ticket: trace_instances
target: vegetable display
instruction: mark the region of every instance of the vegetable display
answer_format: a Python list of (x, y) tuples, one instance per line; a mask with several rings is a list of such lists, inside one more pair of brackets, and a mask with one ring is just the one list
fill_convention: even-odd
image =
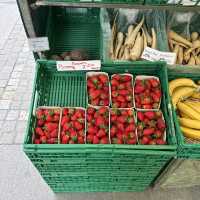
[(171, 29), (168, 33), (168, 38), (170, 50), (175, 53), (176, 53), (176, 64), (181, 64), (186, 65), (184, 64), (191, 65), (199, 65), (200, 63), (200, 40), (199, 33), (197, 32), (192, 32), (189, 38), (186, 38), (178, 34), (172, 30)]
[(172, 103), (174, 107), (177, 111), (179, 124), (180, 124), (180, 128), (182, 132), (185, 137), (197, 140), (200, 140), (200, 95), (199, 88), (200, 86), (191, 79), (187, 78), (181, 78), (173, 80), (169, 83), (169, 89), (172, 100)]
[(140, 59), (145, 47), (150, 47), (156, 49), (157, 47), (157, 36), (154, 28), (152, 26), (151, 30), (151, 34), (149, 34), (145, 25), (145, 17), (143, 16), (141, 20), (137, 25), (133, 24), (128, 26), (127, 33), (120, 32), (116, 32), (118, 31), (117, 23), (116, 25), (116, 20), (117, 16), (116, 16), (113, 23), (112, 28), (111, 35), (110, 54), (110, 58), (113, 60), (126, 60), (135, 61)]

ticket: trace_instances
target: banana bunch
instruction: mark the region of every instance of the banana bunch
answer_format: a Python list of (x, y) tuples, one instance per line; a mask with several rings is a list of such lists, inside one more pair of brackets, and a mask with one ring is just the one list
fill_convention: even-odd
[(173, 80), (169, 83), (169, 92), (172, 99), (172, 103), (174, 107), (174, 108), (178, 110), (179, 117), (178, 118), (180, 125), (181, 130), (184, 136), (192, 139), (199, 140), (200, 140), (200, 98), (199, 85), (198, 85), (192, 80), (188, 78), (181, 78)]
[(169, 82), (169, 93), (172, 99), (172, 103), (175, 109), (176, 109), (177, 105), (178, 102), (180, 101), (188, 98), (195, 94), (198, 90), (198, 85), (192, 80), (188, 78), (177, 78), (179, 79), (175, 79)]

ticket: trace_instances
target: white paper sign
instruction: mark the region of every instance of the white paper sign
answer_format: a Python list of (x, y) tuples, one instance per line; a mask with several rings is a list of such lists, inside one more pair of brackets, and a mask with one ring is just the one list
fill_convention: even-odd
[(153, 49), (149, 47), (146, 47), (143, 52), (142, 57), (144, 59), (150, 61), (164, 61), (168, 64), (172, 65), (175, 64), (176, 60), (176, 53), (167, 52), (163, 52)]
[(101, 61), (99, 60), (91, 60), (87, 61), (58, 61), (56, 62), (57, 66), (57, 70), (60, 71), (70, 71), (79, 70), (77, 71), (84, 70), (100, 70), (101, 66)]
[(37, 52), (46, 51), (50, 49), (49, 46), (49, 44), (48, 37), (37, 37), (35, 38), (29, 38), (28, 41), (30, 49), (34, 52)]

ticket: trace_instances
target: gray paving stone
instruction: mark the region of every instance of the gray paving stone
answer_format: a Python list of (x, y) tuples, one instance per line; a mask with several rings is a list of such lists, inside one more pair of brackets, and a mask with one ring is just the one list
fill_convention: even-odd
[(11, 102), (10, 100), (0, 100), (0, 109), (4, 110), (5, 109), (9, 109)]
[(26, 129), (26, 122), (24, 121), (18, 121), (16, 127), (16, 136), (14, 142), (18, 144), (22, 144), (23, 142), (24, 137)]
[(12, 100), (15, 94), (15, 92), (13, 91), (5, 91), (2, 96), (2, 99), (5, 100)]
[(10, 109), (17, 110), (19, 110), (21, 107), (21, 101), (12, 101), (11, 106), (10, 104)]
[(24, 101), (26, 100), (22, 101), (21, 108), (23, 110), (27, 110), (29, 107), (31, 102), (29, 101)]
[(7, 114), (6, 120), (9, 121), (13, 120), (17, 120), (19, 116), (19, 111), (17, 110), (9, 110)]
[(12, 131), (14, 135), (15, 130), (14, 132), (15, 129), (16, 121), (4, 121), (3, 125), (2, 126), (2, 131), (3, 133), (7, 133), (11, 132), (12, 134)]
[(0, 74), (0, 80), (4, 80), (8, 81), (9, 77), (10, 77), (10, 73), (6, 72), (8, 71), (4, 72), (1, 71)]
[(17, 64), (14, 66), (14, 70), (12, 71), (22, 71), (24, 68), (24, 64)]
[(7, 84), (7, 80), (0, 80), (0, 88), (4, 88)]
[(0, 110), (0, 119), (3, 120), (5, 119), (7, 114), (8, 110)]
[(21, 79), (10, 79), (8, 83), (9, 86), (17, 86), (20, 80)]
[(12, 72), (11, 77), (11, 79), (20, 78), (22, 73), (17, 71), (13, 71), (15, 72)]

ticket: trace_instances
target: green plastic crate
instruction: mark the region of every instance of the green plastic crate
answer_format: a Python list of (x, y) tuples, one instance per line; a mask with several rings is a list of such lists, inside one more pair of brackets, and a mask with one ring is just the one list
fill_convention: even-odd
[[(185, 138), (182, 133), (180, 129), (180, 127), (176, 113), (176, 112), (173, 108), (173, 106), (169, 106), (172, 108), (173, 118), (174, 123), (175, 127), (176, 134), (178, 146), (177, 152), (177, 156), (180, 158), (199, 159), (200, 159), (200, 144), (190, 144), (186, 142)], [(198, 67), (194, 68), (190, 67), (186, 66), (188, 67), (176, 67), (176, 69), (168, 69), (168, 73), (169, 81), (174, 79), (183, 77), (186, 78), (190, 78), (193, 80), (199, 80), (200, 78), (200, 71)]]
[(50, 7), (49, 10), (49, 14), (47, 22), (46, 35), (49, 39), (50, 49), (46, 54), (46, 55), (49, 60), (52, 55), (59, 55), (67, 51), (71, 51), (77, 49), (86, 49), (91, 59), (91, 60), (100, 59), (100, 26), (99, 13), (99, 9), (95, 8), (75, 8), (73, 9), (61, 7)]
[(139, 191), (143, 190), (153, 183), (156, 178), (167, 164), (176, 156), (176, 139), (171, 130), (171, 123), (169, 113), (167, 107), (169, 99), (168, 94), (168, 84), (166, 67), (164, 63), (160, 62), (155, 63), (141, 62), (136, 62), (135, 64), (115, 65), (111, 64), (102, 66), (102, 71), (107, 72), (110, 76), (114, 73), (122, 73), (127, 72), (136, 75), (140, 74), (149, 75), (155, 75), (160, 78), (163, 95), (161, 105), (167, 125), (167, 141), (168, 145), (154, 145), (150, 146), (144, 145), (95, 145), (91, 144), (73, 145), (66, 145), (58, 144), (50, 145), (46, 144), (40, 145), (31, 144), (34, 121), (33, 113), (37, 106), (79, 106), (86, 107), (86, 85), (85, 72), (57, 72), (55, 62), (41, 60), (37, 62), (35, 80), (34, 84), (32, 101), (26, 134), (24, 142), (24, 151), (54, 192), (63, 192), (72, 191), (76, 192), (97, 191)]
[(57, 2), (62, 3), (60, 2), (64, 3), (62, 2), (67, 3), (108, 3), (113, 4), (111, 3), (122, 4), (142, 4), (145, 2), (142, 0), (44, 0), (47, 2)]

